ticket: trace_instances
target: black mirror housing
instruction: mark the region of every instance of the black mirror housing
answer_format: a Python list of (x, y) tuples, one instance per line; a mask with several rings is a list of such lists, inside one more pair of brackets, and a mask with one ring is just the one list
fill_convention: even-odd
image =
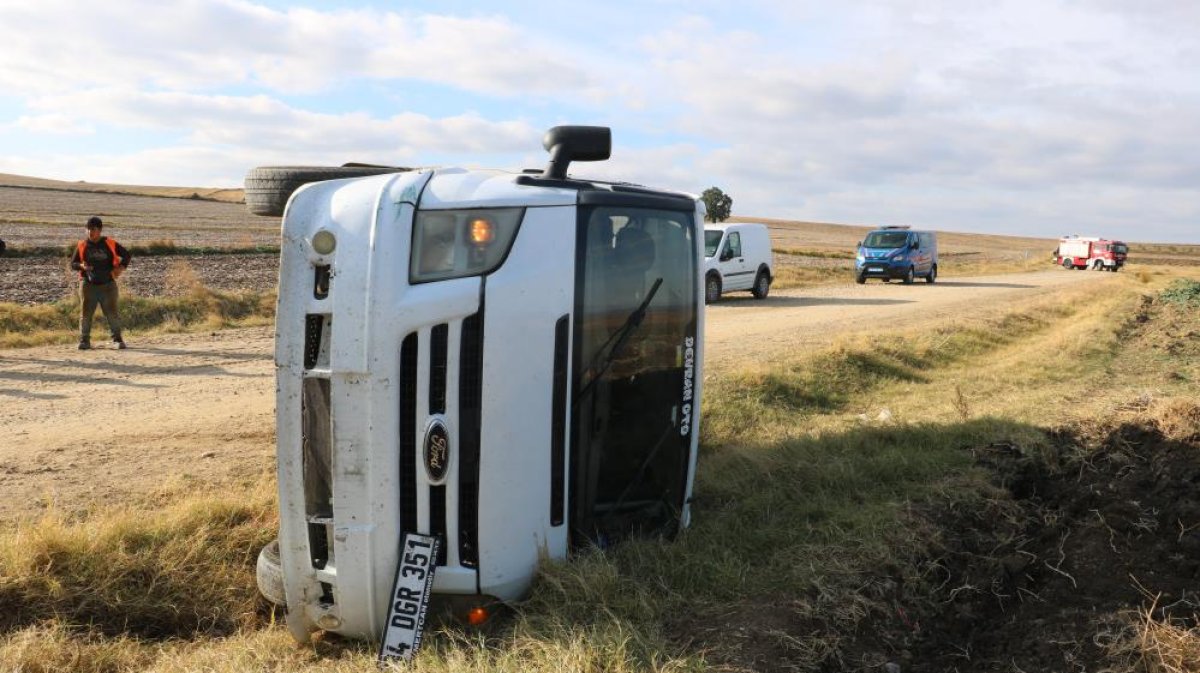
[(552, 127), (543, 137), (543, 146), (551, 154), (548, 163), (541, 177), (561, 180), (566, 177), (567, 169), (572, 161), (602, 161), (610, 158), (612, 141), (610, 127), (569, 125)]

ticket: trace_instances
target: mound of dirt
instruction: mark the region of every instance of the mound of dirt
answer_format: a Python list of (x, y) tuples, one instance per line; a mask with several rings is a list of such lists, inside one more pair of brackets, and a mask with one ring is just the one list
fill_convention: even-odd
[(1130, 658), (1133, 624), (1143, 616), (1184, 628), (1195, 628), (1200, 597), (1200, 437), (1166, 438), (1156, 424), (1125, 424), (1112, 430), (1099, 448), (1084, 452), (1075, 437), (1060, 434), (1057, 456), (1030, 458), (1014, 445), (996, 444), (976, 451), (977, 463), (991, 473), (994, 490), (975, 507), (932, 505), (923, 513), (938, 533), (925, 569), (931, 590), (918, 597), (909, 592), (895, 622), (873, 625), (873, 648), (862, 639), (855, 648), (909, 671), (1141, 671)]

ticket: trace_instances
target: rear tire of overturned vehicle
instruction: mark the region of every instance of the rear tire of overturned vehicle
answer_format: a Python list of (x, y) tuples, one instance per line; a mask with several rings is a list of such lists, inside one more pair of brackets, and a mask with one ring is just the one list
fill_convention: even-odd
[(370, 166), (315, 167), (287, 166), (272, 166), (252, 168), (245, 176), (245, 203), (252, 214), (266, 216), (281, 216), (291, 195), (304, 184), (328, 180), (362, 177), (404, 171), (409, 169), (394, 167)]

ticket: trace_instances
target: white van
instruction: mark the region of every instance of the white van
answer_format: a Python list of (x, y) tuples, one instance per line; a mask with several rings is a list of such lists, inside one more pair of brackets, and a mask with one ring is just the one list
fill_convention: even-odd
[(774, 278), (773, 254), (768, 230), (765, 224), (755, 223), (740, 223), (714, 224), (705, 224), (705, 303), (716, 302), (724, 292), (749, 290), (757, 300), (766, 298)]
[[(704, 206), (692, 195), (568, 176), (569, 162), (608, 159), (612, 137), (605, 127), (555, 127), (543, 139), (551, 161), (541, 174), (444, 168), (352, 177), (370, 169), (331, 168), (263, 167), (246, 176), (261, 215), (284, 211), (276, 331), (279, 538), (259, 556), (259, 587), (270, 600), (285, 605), (288, 630), (302, 642), (317, 628), (354, 638), (379, 639), (386, 625), (402, 538), (416, 533), (439, 540), (431, 565), (433, 597), (470, 624), (485, 619), (496, 602), (522, 598), (543, 559), (563, 559), (573, 547), (604, 547), (631, 533), (670, 535), (687, 524), (698, 446), (703, 324), (700, 259)], [(308, 173), (323, 181), (294, 188)]]

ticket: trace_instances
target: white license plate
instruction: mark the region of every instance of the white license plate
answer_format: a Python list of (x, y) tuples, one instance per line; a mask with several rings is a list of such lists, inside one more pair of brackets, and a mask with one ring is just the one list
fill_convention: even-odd
[(410, 661), (420, 646), (433, 580), (439, 543), (438, 538), (414, 533), (405, 533), (400, 548), (397, 570), (379, 654), (379, 661), (396, 660)]
[(873, 272), (882, 272), (885, 270), (881, 267), (870, 267), (869, 266), (868, 271)]

